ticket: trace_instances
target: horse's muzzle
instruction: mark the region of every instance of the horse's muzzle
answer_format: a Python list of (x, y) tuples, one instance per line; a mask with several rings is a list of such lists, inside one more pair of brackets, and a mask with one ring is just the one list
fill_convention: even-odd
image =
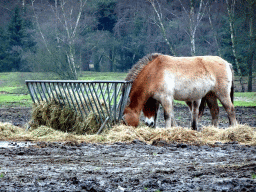
[(154, 122), (149, 122), (151, 123), (145, 122), (146, 125), (153, 128), (154, 126)]

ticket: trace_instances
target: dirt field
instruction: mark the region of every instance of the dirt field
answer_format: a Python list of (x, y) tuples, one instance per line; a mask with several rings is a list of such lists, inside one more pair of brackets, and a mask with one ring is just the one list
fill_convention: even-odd
[[(256, 146), (248, 146), (240, 145), (236, 142), (224, 143), (217, 142), (213, 145), (209, 146), (197, 146), (179, 143), (167, 143), (164, 141), (155, 141), (150, 145), (137, 140), (130, 143), (116, 143), (109, 145), (69, 142), (64, 143), (54, 142), (23, 143), (15, 142), (0, 142), (0, 191), (110, 191), (108, 192), (117, 191), (148, 191), (152, 192), (161, 191), (256, 191)], [(0, 109), (0, 121), (5, 122), (10, 122), (16, 125), (25, 127), (30, 117), (30, 108), (22, 109)], [(256, 107), (250, 108), (236, 107), (237, 120), (242, 124), (246, 123), (251, 126), (256, 127)], [(187, 127), (189, 125), (190, 117), (187, 107), (175, 107), (175, 117), (179, 125)], [(221, 107), (220, 118), (220, 128), (224, 128), (228, 126), (228, 120), (226, 114)], [(210, 124), (210, 117), (208, 109), (199, 125), (201, 126)], [(162, 111), (160, 111), (157, 126), (164, 126)]]

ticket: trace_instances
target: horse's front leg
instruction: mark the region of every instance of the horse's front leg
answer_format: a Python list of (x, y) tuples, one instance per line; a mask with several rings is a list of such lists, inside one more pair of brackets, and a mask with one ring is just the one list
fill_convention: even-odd
[[(174, 117), (174, 116), (175, 115), (171, 116), (171, 126), (172, 126), (176, 127), (177, 125), (176, 121)], [(164, 110), (164, 117), (165, 121), (168, 121), (169, 120), (169, 116), (167, 112)], [(172, 114), (173, 112), (173, 101), (172, 103)]]
[(199, 107), (201, 102), (201, 98), (200, 100), (192, 101), (192, 112), (191, 110), (192, 114), (192, 122), (191, 126), (193, 130), (195, 130), (200, 131), (198, 127), (198, 119)]
[(174, 118), (173, 111), (173, 101), (172, 97), (168, 96), (164, 97), (162, 97), (161, 103), (164, 109), (164, 117), (166, 124), (166, 128), (168, 127), (177, 126), (176, 122)]

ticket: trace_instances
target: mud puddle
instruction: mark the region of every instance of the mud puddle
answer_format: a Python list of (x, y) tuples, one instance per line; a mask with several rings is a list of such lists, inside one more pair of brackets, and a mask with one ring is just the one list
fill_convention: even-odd
[(215, 191), (256, 191), (256, 147), (239, 145), (235, 142), (231, 143), (217, 143), (212, 146), (196, 146), (176, 143), (172, 144), (168, 144), (163, 141), (155, 141), (152, 146), (136, 140), (131, 143), (117, 143), (109, 145), (102, 145), (83, 143), (79, 144), (70, 142), (68, 143), (49, 143), (41, 142), (34, 145), (8, 148), (4, 147), (0, 147), (0, 163), (1, 167), (0, 172), (0, 191), (107, 191), (111, 192), (128, 191)]
[(0, 141), (0, 148), (16, 148), (23, 147), (27, 147), (35, 145), (34, 143), (28, 142), (16, 142), (4, 141)]

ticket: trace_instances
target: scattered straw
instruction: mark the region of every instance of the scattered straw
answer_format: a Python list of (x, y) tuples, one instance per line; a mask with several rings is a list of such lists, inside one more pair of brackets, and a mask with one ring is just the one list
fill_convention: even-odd
[(186, 128), (179, 127), (167, 128), (155, 128), (155, 129), (144, 126), (137, 128), (132, 127), (123, 125), (115, 125), (111, 130), (106, 130), (103, 134), (99, 135), (92, 134), (90, 135), (81, 135), (65, 132), (58, 130), (45, 126), (40, 126), (35, 129), (30, 129), (26, 131), (22, 128), (14, 126), (8, 123), (0, 123), (0, 140), (20, 140), (43, 141), (71, 141), (97, 143), (132, 142), (130, 141), (139, 140), (151, 144), (156, 140), (164, 140), (167, 142), (194, 143), (201, 144), (213, 144), (218, 141), (219, 142), (225, 142), (236, 141), (242, 144), (252, 145), (256, 145), (256, 128), (245, 125), (240, 125), (233, 127), (225, 129), (221, 129), (209, 126), (210, 127), (204, 127), (201, 132), (194, 131), (190, 129)]
[(9, 123), (4, 123), (0, 122), (0, 140), (26, 140), (30, 138), (30, 135), (27, 134), (24, 129), (13, 125)]

